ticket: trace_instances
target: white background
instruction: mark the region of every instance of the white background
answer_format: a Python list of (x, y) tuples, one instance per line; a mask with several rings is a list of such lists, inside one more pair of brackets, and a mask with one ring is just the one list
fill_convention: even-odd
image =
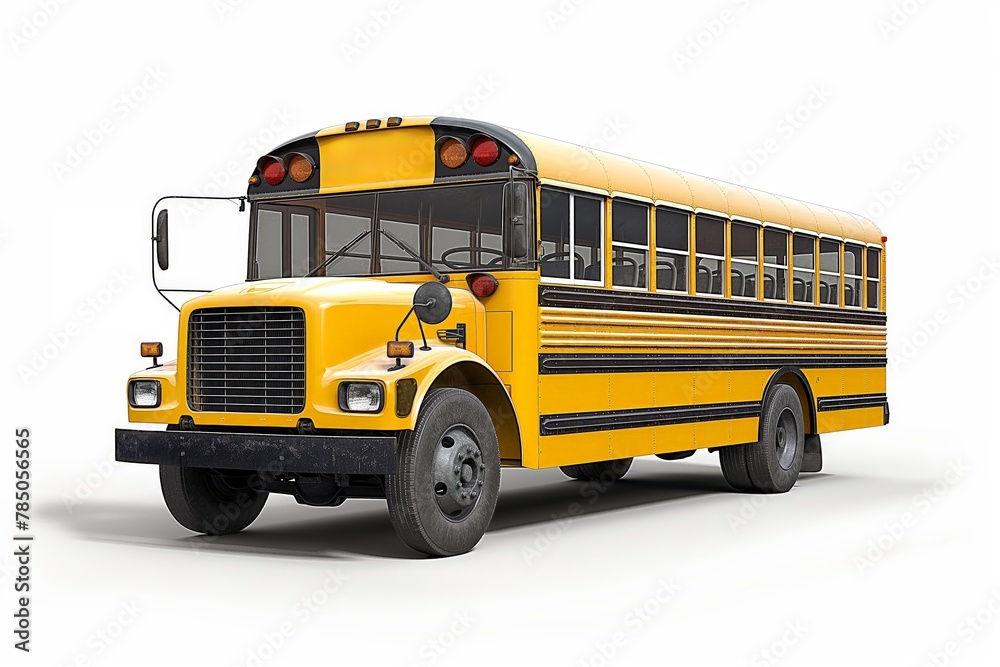
[[(847, 0), (833, 4), (776, 0), (745, 2), (372, 2), (71, 2), (8, 0), (2, 10), (3, 139), (0, 268), (3, 281), (2, 539), (12, 532), (14, 427), (32, 428), (34, 463), (33, 653), (12, 650), (12, 557), (0, 558), (3, 663), (36, 665), (547, 664), (749, 664), (984, 665), (1000, 654), (996, 434), (995, 236), (997, 24), (986, 1)], [(353, 500), (339, 509), (306, 509), (277, 496), (245, 534), (214, 540), (193, 537), (171, 520), (160, 498), (155, 468), (111, 463), (113, 428), (126, 424), (124, 378), (139, 367), (138, 341), (161, 338), (174, 355), (177, 316), (150, 287), (148, 225), (150, 207), (160, 195), (212, 193), (240, 194), (258, 155), (288, 138), (350, 120), (417, 114), (466, 115), (873, 216), (889, 238), (890, 427), (827, 436), (824, 473), (807, 476), (787, 495), (759, 499), (727, 491), (714, 456), (703, 452), (685, 462), (638, 461), (627, 479), (593, 503), (557, 471), (507, 471), (494, 525), (472, 554), (445, 560), (420, 559), (396, 541), (382, 502)], [(225, 252), (245, 253), (244, 232), (238, 225)], [(576, 500), (588, 509), (582, 518), (555, 520)]]

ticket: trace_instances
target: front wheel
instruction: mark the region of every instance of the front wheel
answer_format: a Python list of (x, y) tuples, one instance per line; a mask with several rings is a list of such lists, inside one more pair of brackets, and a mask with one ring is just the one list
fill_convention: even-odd
[(396, 474), (387, 475), (386, 492), (390, 518), (399, 537), (413, 549), (434, 556), (449, 556), (469, 552), (483, 538), (494, 512), (500, 488), (500, 461), (498, 440), (489, 414), (480, 401), (468, 391), (452, 388), (431, 390), (423, 401), (415, 428), (402, 434), (398, 442)]
[(238, 533), (248, 526), (260, 515), (269, 493), (251, 488), (249, 478), (219, 474), (207, 469), (160, 465), (160, 480), (162, 492), (168, 509), (177, 522), (193, 532), (217, 535)]

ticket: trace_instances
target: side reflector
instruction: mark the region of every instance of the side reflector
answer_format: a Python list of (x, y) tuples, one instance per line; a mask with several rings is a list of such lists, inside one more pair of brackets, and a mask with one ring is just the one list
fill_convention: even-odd
[(302, 183), (308, 180), (312, 176), (315, 166), (311, 158), (305, 154), (299, 153), (293, 153), (285, 157), (285, 167), (292, 180), (298, 183)]
[(467, 276), (467, 282), (473, 294), (481, 298), (488, 297), (495, 293), (498, 288), (499, 284), (496, 278), (492, 275), (488, 273), (472, 273)]
[(389, 341), (387, 344), (387, 357), (392, 358), (412, 358), (414, 355), (414, 345), (412, 341)]
[(141, 349), (141, 356), (145, 358), (157, 358), (163, 356), (163, 347), (161, 342), (143, 342), (140, 347)]
[(498, 160), (500, 152), (498, 144), (490, 138), (484, 136), (480, 136), (473, 139), (471, 143), (471, 151), (473, 159), (478, 165), (484, 167), (492, 165)]
[(441, 162), (447, 167), (453, 169), (461, 166), (468, 160), (468, 151), (462, 142), (452, 137), (447, 137), (440, 142), (438, 151)]

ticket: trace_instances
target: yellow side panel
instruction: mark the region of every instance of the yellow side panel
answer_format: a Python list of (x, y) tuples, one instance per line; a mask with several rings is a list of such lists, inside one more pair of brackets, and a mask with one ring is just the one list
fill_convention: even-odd
[(654, 398), (650, 405), (656, 407), (663, 407), (693, 404), (695, 395), (695, 373), (691, 371), (679, 371), (681, 372), (661, 373), (655, 375)]
[(733, 420), (729, 421), (730, 429), (730, 444), (743, 444), (757, 441), (759, 434), (759, 419), (755, 417)]
[(741, 402), (760, 401), (763, 395), (764, 389), (773, 371), (749, 370), (730, 371), (730, 387), (729, 400), (735, 402)]
[(538, 408), (540, 415), (599, 411), (608, 410), (608, 375), (576, 374), (566, 374), (564, 375), (544, 375), (539, 377), (539, 397)]
[(819, 412), (819, 424), (821, 433), (878, 426), (883, 425), (883, 407), (872, 407), (833, 411)]
[(320, 177), (320, 189), (323, 193), (373, 188), (433, 184), (435, 170), (434, 131), (430, 126), (401, 127), (391, 131), (358, 132), (318, 138), (321, 164)]
[(867, 370), (867, 389), (866, 393), (886, 393), (886, 368), (871, 368)]
[(872, 393), (867, 386), (867, 371), (863, 368), (849, 368), (843, 370), (843, 382), (842, 395), (854, 395)]
[(496, 372), (508, 372), (512, 370), (513, 357), (512, 338), (512, 311), (492, 311), (486, 313), (486, 330), (487, 334), (486, 347), (486, 360)]
[(822, 411), (817, 413), (818, 429), (819, 433), (823, 433), (842, 430), (844, 429), (844, 411)]
[(632, 373), (612, 373), (605, 376), (610, 386), (609, 400), (606, 409), (616, 410), (646, 408), (653, 406), (655, 378), (654, 373), (640, 372)]
[(729, 425), (728, 421), (711, 421), (696, 423), (695, 428), (693, 448), (701, 448), (731, 444), (729, 438)]
[(608, 435), (611, 431), (600, 431), (585, 433), (547, 436), (540, 438), (539, 451), (539, 467), (550, 467), (611, 459)]
[(693, 448), (695, 424), (689, 423), (687, 424), (679, 424), (659, 426), (655, 427), (655, 453), (663, 453), (689, 450)]
[(611, 458), (615, 459), (642, 456), (654, 453), (654, 435), (655, 427), (646, 427), (608, 431), (610, 435)]

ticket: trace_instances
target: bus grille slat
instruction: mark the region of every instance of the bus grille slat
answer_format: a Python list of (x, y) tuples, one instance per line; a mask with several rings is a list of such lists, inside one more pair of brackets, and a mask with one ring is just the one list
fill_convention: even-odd
[(286, 307), (231, 307), (194, 310), (189, 320), (187, 368), (187, 400), (191, 411), (294, 414), (301, 412), (305, 405), (305, 328), (303, 309)]

